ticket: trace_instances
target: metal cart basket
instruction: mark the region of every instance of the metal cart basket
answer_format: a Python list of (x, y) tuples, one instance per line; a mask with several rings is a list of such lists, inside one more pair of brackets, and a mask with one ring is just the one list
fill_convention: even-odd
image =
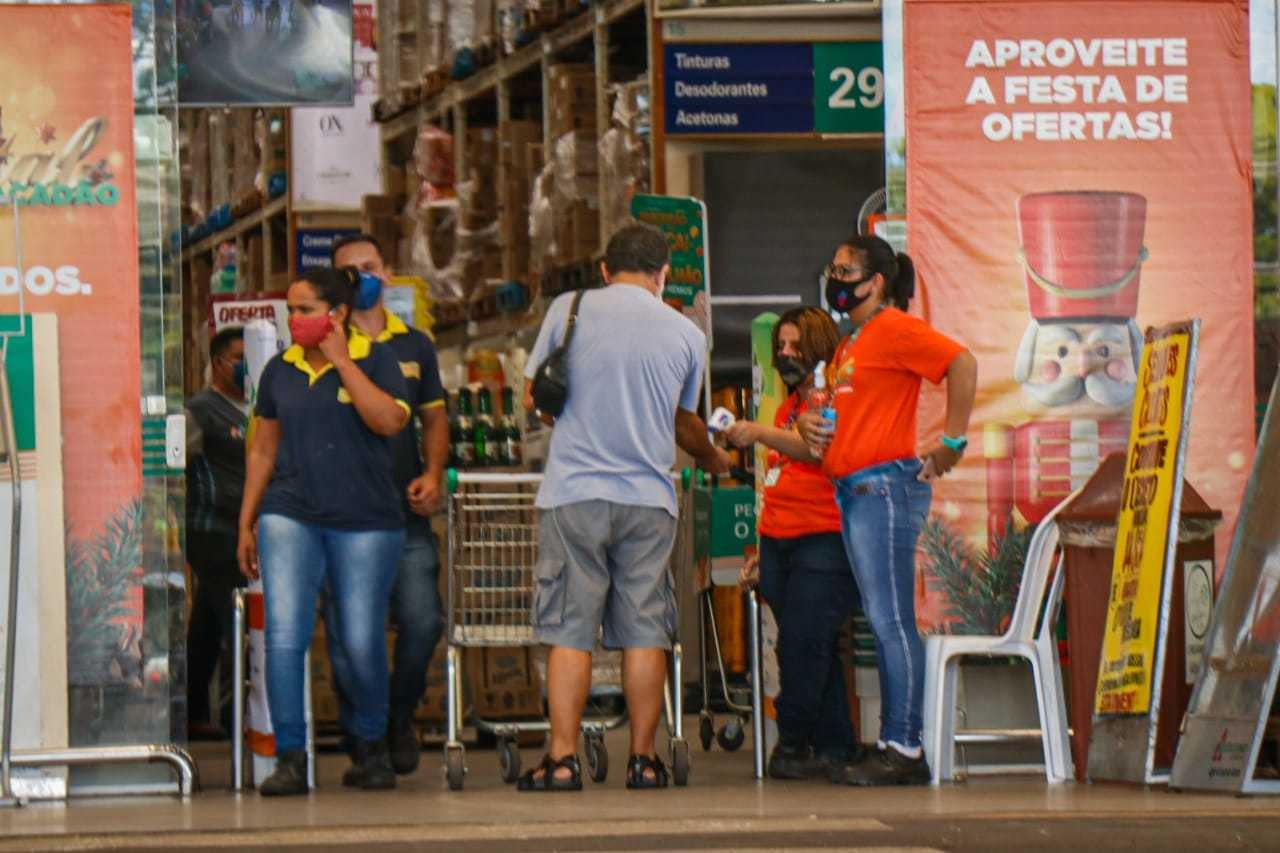
[[(517, 473), (471, 473), (449, 470), (448, 479), (448, 605), (446, 674), (447, 696), (447, 736), (444, 767), (450, 789), (461, 790), (466, 774), (465, 749), (458, 736), (464, 719), (496, 737), (503, 781), (514, 782), (520, 774), (520, 756), (516, 740), (521, 732), (550, 731), (548, 720), (494, 721), (463, 712), (462, 649), (472, 647), (536, 646), (531, 618), (538, 553), (538, 512), (534, 503), (542, 475)], [(689, 753), (682, 726), (682, 651), (678, 641), (673, 644), (672, 680), (677, 690), (668, 685), (666, 704), (674, 781), (678, 786), (688, 783)], [(592, 780), (602, 782), (607, 777), (608, 759), (603, 733), (625, 722), (624, 714), (602, 719), (588, 719), (583, 722), (585, 757)], [(678, 577), (691, 560), (688, 531), (690, 513), (685, 511), (690, 477), (686, 471), (679, 491), (681, 510), (671, 564)]]

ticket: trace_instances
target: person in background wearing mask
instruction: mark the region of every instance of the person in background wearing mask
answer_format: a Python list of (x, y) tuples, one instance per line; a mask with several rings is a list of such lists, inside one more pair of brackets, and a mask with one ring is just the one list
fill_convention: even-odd
[(266, 797), (307, 793), (304, 706), (304, 656), (309, 648), (320, 590), (328, 589), (335, 603), (339, 637), (350, 663), (354, 762), (343, 783), (371, 790), (396, 786), (385, 737), (388, 713), (388, 672), (385, 633), (386, 614), (404, 543), (404, 516), (392, 473), (391, 439), (402, 431), (410, 417), (402, 374), (391, 350), (361, 334), (348, 335), (348, 323), (359, 277), (351, 270), (317, 269), (292, 284), (287, 295), (292, 346), (266, 364), (258, 387), (255, 428), (249, 449), (245, 492), (240, 517), (238, 556), (242, 572), (250, 579), (262, 578), (266, 611), (266, 682), (278, 760), (276, 770), (259, 788)]
[(840, 336), (830, 315), (815, 306), (791, 309), (780, 318), (773, 331), (775, 365), (790, 394), (779, 409), (772, 427), (747, 421), (737, 421), (725, 431), (728, 440), (742, 449), (761, 442), (769, 449), (763, 492), (764, 504), (759, 522), (760, 550), (745, 563), (742, 575), (743, 584), (753, 583), (758, 565), (760, 592), (771, 607), (779, 626), (777, 650), (782, 687), (776, 703), (780, 738), (769, 759), (768, 774), (774, 779), (800, 779), (823, 775), (855, 758), (856, 745), (837, 640), (842, 627), (858, 606), (858, 594), (840, 536), (841, 522), (833, 487), (795, 427), (796, 418), (806, 410), (805, 396), (812, 386), (815, 366), (831, 360)]
[[(388, 737), (393, 768), (400, 774), (412, 773), (420, 763), (420, 740), (412, 720), (426, 690), (426, 671), (444, 627), (438, 580), (440, 564), (437, 542), (428, 519), (441, 508), (444, 476), (449, 453), (449, 425), (436, 351), (431, 339), (384, 308), (382, 290), (389, 277), (379, 244), (370, 234), (355, 234), (336, 241), (330, 257), (335, 268), (354, 269), (361, 275), (351, 319), (354, 327), (393, 352), (405, 383), (410, 407), (421, 420), (422, 437), (420, 442), (412, 419), (392, 441), (393, 473), (406, 519), (405, 546), (391, 600), (391, 616), (396, 628), (394, 668), (390, 681), (390, 713)], [(336, 636), (332, 601), (326, 603), (327, 644), (338, 693), (342, 730), (350, 737), (352, 675), (347, 657)]]
[[(914, 293), (914, 266), (909, 258), (878, 237), (857, 235), (839, 246), (825, 275), (825, 295), (832, 310), (847, 313), (853, 329), (837, 348), (829, 374), (836, 419), (833, 425), (818, 413), (805, 411), (796, 421), (802, 437), (823, 456), (823, 470), (835, 483), (844, 544), (875, 639), (882, 696), (880, 738), (876, 749), (832, 773), (832, 781), (856, 785), (929, 784), (931, 774), (921, 747), (925, 656), (916, 623), (914, 601), (916, 543), (932, 502), (931, 480), (949, 472), (962, 458), (977, 382), (977, 360), (961, 345), (931, 328), (925, 321), (904, 313)], [(936, 384), (947, 379), (945, 433), (919, 457), (917, 453), (917, 407), (922, 378)]]
[[(539, 526), (533, 622), (537, 641), (550, 646), (547, 680), (551, 735), (548, 750), (539, 766), (522, 775), (518, 791), (580, 791), (581, 767), (575, 748), (590, 687), (592, 655), (603, 624), (603, 646), (623, 650), (623, 686), (632, 728), (626, 787), (648, 789), (667, 787), (670, 775), (656, 753), (655, 738), (662, 707), (667, 665), (677, 617), (668, 563), (676, 531), (677, 500), (671, 473), (677, 443), (712, 473), (728, 473), (728, 454), (710, 444), (705, 423), (696, 415), (706, 354), (705, 336), (692, 322), (660, 301), (671, 257), (665, 236), (651, 225), (623, 226), (609, 241), (601, 271), (608, 286), (583, 293), (568, 356), (568, 400), (553, 426), (548, 462), (537, 497)], [(574, 294), (563, 294), (551, 304), (527, 363), (526, 379), (533, 379), (539, 366), (564, 338)], [(525, 394), (525, 408), (535, 409), (531, 391)]]
[(216, 333), (210, 344), (210, 386), (191, 398), (186, 405), (187, 460), (186, 555), (196, 582), (188, 638), (188, 705), (189, 735), (194, 738), (226, 736), (218, 720), (211, 719), (210, 684), (225, 641), (230, 638), (232, 627), (232, 591), (245, 583), (237, 568), (236, 551), (239, 513), (245, 478), (245, 435), (248, 423), (248, 405), (245, 398), (245, 373), (243, 329), (235, 326)]

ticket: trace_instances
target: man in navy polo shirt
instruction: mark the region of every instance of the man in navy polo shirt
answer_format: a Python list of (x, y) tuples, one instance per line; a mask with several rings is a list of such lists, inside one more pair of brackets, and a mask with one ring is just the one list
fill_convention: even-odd
[[(390, 689), (390, 713), (388, 736), (393, 767), (400, 774), (412, 773), (419, 764), (420, 742), (412, 720), (426, 688), (426, 671), (443, 629), (443, 615), (438, 589), (439, 550), (428, 519), (441, 508), (449, 445), (448, 419), (436, 352), (430, 337), (408, 326), (384, 307), (381, 289), (390, 276), (377, 240), (366, 233), (342, 238), (334, 244), (331, 255), (333, 266), (354, 268), (364, 274), (352, 316), (352, 326), (374, 340), (387, 345), (395, 355), (407, 387), (409, 407), (421, 419), (422, 438), (419, 444), (413, 419), (392, 442), (395, 484), (403, 497), (407, 524), (405, 547), (391, 603), (392, 617), (397, 629)], [(345, 733), (351, 708), (345, 692), (352, 683), (348, 662), (336, 638), (326, 607), (326, 627), (329, 651), (339, 696), (341, 722)]]

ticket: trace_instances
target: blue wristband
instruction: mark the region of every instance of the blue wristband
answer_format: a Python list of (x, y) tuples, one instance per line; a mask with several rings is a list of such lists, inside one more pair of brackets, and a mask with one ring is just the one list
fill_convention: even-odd
[(940, 440), (943, 445), (954, 452), (962, 454), (966, 449), (968, 445), (968, 440), (966, 436), (954, 437), (946, 435), (942, 435)]

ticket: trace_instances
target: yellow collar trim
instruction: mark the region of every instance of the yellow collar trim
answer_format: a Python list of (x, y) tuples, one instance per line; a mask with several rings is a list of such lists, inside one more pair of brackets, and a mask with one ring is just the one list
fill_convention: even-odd
[[(315, 370), (307, 361), (305, 357), (305, 351), (299, 344), (293, 344), (284, 352), (282, 357), (285, 363), (290, 364), (308, 376), (309, 380), (309, 385), (313, 385), (334, 366), (331, 362), (324, 364), (319, 370)], [(348, 341), (348, 353), (353, 360), (360, 360), (369, 356), (373, 344), (365, 334), (352, 334)]]
[(401, 319), (395, 314), (391, 312), (384, 307), (385, 323), (385, 328), (378, 336), (376, 340), (380, 343), (384, 343), (390, 340), (395, 336), (408, 334), (409, 329)]

